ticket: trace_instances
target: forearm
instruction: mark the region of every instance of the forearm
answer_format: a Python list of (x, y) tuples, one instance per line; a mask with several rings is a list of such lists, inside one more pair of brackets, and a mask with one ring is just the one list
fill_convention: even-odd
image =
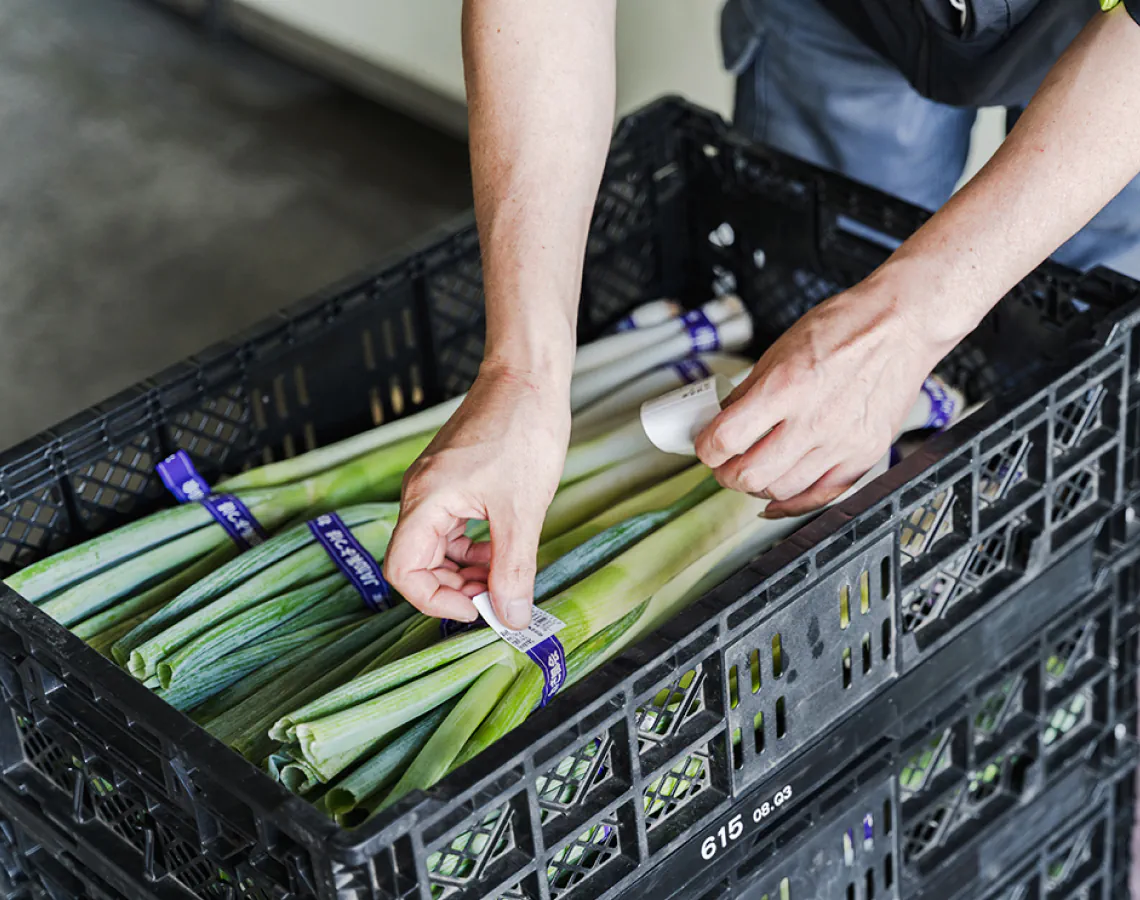
[(570, 4), (556, 0), (465, 0), (463, 32), (475, 208), (480, 234), (487, 303), (487, 361), (568, 386), (575, 344), (575, 329), (586, 239), (612, 126), (614, 106), (614, 36), (616, 0), (583, 0)]
[(1089, 221), (1110, 200), (1140, 171), (1140, 29), (1122, 7), (1094, 19), (1054, 68), (1008, 138), (987, 166), (893, 256), (874, 278), (899, 296), (900, 308), (936, 341), (953, 343), (969, 332), (989, 309), (1023, 277)]

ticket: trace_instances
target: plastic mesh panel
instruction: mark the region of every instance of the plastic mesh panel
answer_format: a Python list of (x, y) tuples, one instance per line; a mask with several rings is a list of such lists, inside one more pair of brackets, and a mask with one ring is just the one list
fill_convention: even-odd
[(95, 527), (107, 519), (107, 513), (122, 513), (130, 511), (140, 496), (144, 495), (155, 483), (153, 472), (156, 459), (149, 438), (139, 438), (119, 447), (105, 458), (83, 468), (70, 479), (77, 499), (81, 516), (89, 527)]
[(431, 885), (432, 896), (436, 898), (448, 897), (478, 877), (486, 866), (506, 853), (515, 846), (514, 815), (508, 804), (504, 804), (486, 815), (475, 828), (470, 827), (449, 839), (444, 848), (430, 855), (426, 865)]
[(1096, 502), (1098, 496), (1099, 472), (1096, 462), (1080, 468), (1055, 486), (1053, 498), (1053, 518), (1056, 523), (1065, 522)]
[(174, 416), (171, 427), (171, 439), (176, 448), (184, 450), (196, 459), (208, 460), (217, 465), (223, 464), (229, 454), (240, 451), (246, 445), (250, 418), (249, 409), (240, 387), (235, 386), (217, 397), (203, 401), (194, 409)]
[(640, 751), (644, 753), (663, 740), (674, 735), (683, 724), (704, 709), (704, 696), (705, 678), (701, 666), (683, 673), (668, 687), (657, 692), (649, 702), (638, 707), (637, 718)]
[(977, 593), (996, 576), (1012, 569), (1017, 535), (1025, 525), (1024, 521), (1013, 521), (973, 546), (959, 551), (946, 563), (903, 593), (903, 632), (916, 630), (943, 617), (949, 609)]
[(996, 757), (975, 774), (963, 776), (966, 782), (944, 794), (940, 800), (914, 819), (902, 838), (904, 862), (909, 863), (919, 860), (946, 845), (955, 831), (963, 825), (980, 817), (989, 805), (1004, 801), (1015, 802), (1025, 789), (1027, 769), (1032, 765), (1032, 758), (1022, 746)]
[(0, 508), (0, 566), (7, 570), (39, 558), (53, 548), (52, 539), (57, 540), (65, 525), (67, 519), (56, 491), (50, 487), (33, 492), (23, 500)]
[(1085, 437), (1100, 427), (1103, 422), (1103, 406), (1107, 392), (1103, 384), (1098, 384), (1090, 389), (1081, 397), (1061, 407), (1056, 414), (1054, 428), (1054, 452), (1058, 455), (1075, 447)]
[(483, 316), (484, 304), (481, 267), (477, 258), (456, 261), (447, 271), (430, 275), (427, 280), (427, 291), (432, 313), (432, 326), (439, 345), (440, 367), (443, 379), (440, 386), (445, 396), (452, 396), (466, 391), (474, 379), (483, 356)]
[(1007, 496), (1014, 487), (1025, 479), (1027, 459), (1032, 448), (1032, 444), (1027, 435), (1007, 445), (1000, 451), (990, 456), (983, 462), (981, 476), (979, 482), (979, 505), (983, 508), (988, 507)]
[(1020, 675), (1006, 680), (982, 698), (973, 720), (974, 744), (982, 744), (997, 734), (1020, 712), (1024, 709), (1023, 692), (1025, 677)]
[(1100, 823), (1084, 828), (1064, 845), (1051, 854), (1046, 865), (1046, 883), (1050, 892), (1058, 891), (1076, 878), (1079, 872), (1092, 861), (1094, 853), (1095, 833)]
[(901, 527), (901, 541), (902, 561), (904, 566), (914, 561), (927, 552), (939, 541), (953, 533), (953, 514), (958, 500), (948, 489), (937, 493), (927, 501), (914, 508), (905, 518)]
[(668, 771), (651, 782), (643, 794), (647, 829), (654, 830), (704, 791), (710, 785), (710, 761), (708, 747), (687, 756), (673, 764)]
[(544, 825), (576, 807), (590, 791), (612, 778), (612, 766), (611, 761), (612, 743), (607, 735), (602, 734), (579, 746), (572, 752), (561, 759), (538, 779), (536, 785)]
[(597, 824), (580, 833), (572, 840), (561, 846), (547, 867), (547, 875), (552, 898), (562, 897), (591, 875), (622, 854), (617, 823), (611, 821)]
[(117, 789), (96, 783), (92, 791), (92, 801), (96, 817), (103, 822), (119, 837), (142, 852), (147, 850), (148, 815), (145, 807)]
[(587, 247), (588, 256), (599, 261), (605, 259), (605, 265), (587, 266), (584, 278), (584, 292), (589, 298), (588, 308), (594, 325), (617, 318), (638, 302), (645, 299), (647, 286), (658, 279), (658, 257), (656, 236), (653, 231), (653, 206), (646, 173), (635, 171), (626, 173), (622, 180), (607, 180), (599, 194)]
[(1082, 729), (1087, 724), (1092, 721), (1094, 705), (1093, 689), (1089, 687), (1082, 689), (1058, 706), (1049, 714), (1042, 738), (1042, 742), (1047, 752), (1054, 751)]
[(74, 789), (76, 778), (75, 768), (71, 760), (74, 754), (47, 732), (39, 728), (28, 717), (18, 716), (17, 721), (25, 756), (28, 762), (62, 790), (69, 793)]
[(1099, 624), (1097, 619), (1082, 623), (1054, 643), (1045, 666), (1045, 681), (1047, 687), (1054, 688), (1068, 681), (1080, 666), (1095, 655), (1095, 642)]
[(168, 873), (194, 893), (202, 897), (213, 897), (230, 887), (218, 883), (217, 870), (202, 854), (200, 850), (162, 823), (158, 823), (156, 831), (158, 839), (158, 850), (161, 863)]
[(941, 773), (951, 768), (953, 764), (952, 745), (952, 732), (947, 730), (927, 741), (926, 745), (912, 755), (903, 766), (899, 776), (900, 796), (904, 801), (922, 792)]

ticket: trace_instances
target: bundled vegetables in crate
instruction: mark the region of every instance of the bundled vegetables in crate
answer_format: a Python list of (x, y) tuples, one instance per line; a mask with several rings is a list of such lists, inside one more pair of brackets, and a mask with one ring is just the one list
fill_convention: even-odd
[[(662, 453), (648, 441), (637, 415), (642, 402), (688, 382), (714, 375), (740, 382), (751, 366), (739, 353), (752, 339), (751, 323), (738, 298), (725, 296), (687, 314), (668, 300), (642, 306), (614, 333), (580, 348), (572, 386), (574, 433), (561, 484), (542, 531), (536, 588), (537, 620), (557, 624), (554, 658), (540, 665), (488, 627), (455, 633), (413, 609), (386, 586), (378, 570), (396, 521), (401, 477), (462, 400), (458, 398), (301, 456), (247, 471), (208, 489), (184, 456), (164, 463), (163, 478), (183, 503), (30, 565), (6, 582), (222, 741), (345, 824), (353, 825), (410, 791), (427, 787), (517, 726), (536, 708), (656, 628), (753, 556), (797, 529), (804, 519), (765, 520), (762, 500), (721, 490), (709, 471), (685, 456)], [(948, 409), (961, 411), (963, 398), (936, 385), (918, 402), (908, 428), (945, 424)], [(486, 533), (474, 522), (472, 536)]]

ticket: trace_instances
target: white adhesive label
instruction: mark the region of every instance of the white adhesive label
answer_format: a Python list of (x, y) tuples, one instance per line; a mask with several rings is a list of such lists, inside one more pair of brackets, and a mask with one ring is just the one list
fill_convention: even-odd
[(565, 623), (553, 615), (537, 606), (533, 608), (531, 622), (525, 630), (517, 631), (506, 627), (498, 618), (493, 609), (490, 594), (485, 592), (473, 598), (474, 605), (488, 625), (503, 639), (519, 652), (527, 653), (565, 627)]
[(689, 456), (696, 456), (694, 442), (697, 436), (715, 417), (721, 411), (721, 405), (733, 388), (732, 382), (722, 375), (716, 375), (683, 387), (643, 404), (640, 415), (642, 426), (647, 436), (656, 447), (664, 452)]

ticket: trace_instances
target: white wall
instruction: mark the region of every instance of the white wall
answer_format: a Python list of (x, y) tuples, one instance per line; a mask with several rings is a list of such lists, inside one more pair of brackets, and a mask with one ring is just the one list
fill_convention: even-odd
[(461, 0), (235, 0), (235, 4), (261, 13), (310, 36), (416, 82), (453, 100), (462, 100), (464, 96), (460, 28)]
[(719, 11), (723, 0), (618, 0), (618, 115), (631, 111), (666, 93), (678, 93), (727, 117), (731, 113), (732, 80), (722, 68), (719, 44)]
[[(256, 12), (436, 92), (450, 100), (463, 101), (464, 93), (460, 34), (461, 0), (235, 0), (236, 5)], [(726, 114), (730, 110), (731, 82), (720, 66), (717, 18), (722, 0), (618, 0), (618, 102), (619, 116), (667, 92), (682, 93), (695, 101)]]

